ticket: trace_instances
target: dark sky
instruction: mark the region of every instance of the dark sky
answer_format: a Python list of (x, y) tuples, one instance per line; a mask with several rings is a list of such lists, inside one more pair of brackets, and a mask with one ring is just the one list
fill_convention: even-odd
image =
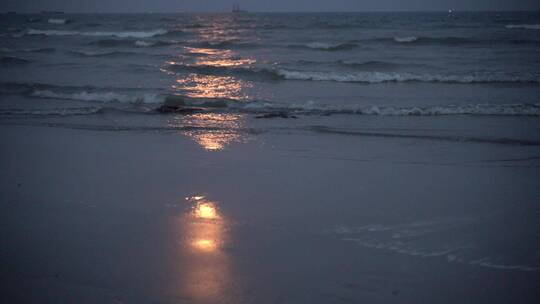
[(6, 11), (10, 10), (21, 11), (59, 10), (69, 12), (146, 12), (150, 11), (159, 12), (206, 11), (229, 11), (234, 3), (239, 3), (243, 9), (254, 11), (376, 11), (381, 10), (386, 11), (417, 10), (446, 10), (450, 9), (459, 10), (535, 10), (540, 9), (540, 0), (0, 0), (0, 11)]

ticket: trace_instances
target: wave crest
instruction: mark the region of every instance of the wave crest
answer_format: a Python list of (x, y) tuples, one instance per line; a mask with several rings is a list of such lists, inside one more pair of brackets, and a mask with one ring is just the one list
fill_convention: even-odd
[(35, 97), (46, 98), (63, 99), (83, 101), (103, 102), (106, 103), (110, 102), (131, 103), (159, 103), (163, 101), (163, 97), (158, 94), (133, 94), (114, 92), (94, 92), (84, 91), (68, 93), (61, 92), (57, 92), (50, 90), (36, 90), (29, 95)]
[(280, 104), (265, 102), (252, 102), (245, 105), (241, 105), (242, 109), (255, 112), (276, 111), (294, 112), (296, 114), (347, 114), (364, 115), (387, 116), (439, 116), (462, 115), (485, 116), (540, 116), (540, 105), (530, 104), (473, 104), (455, 105), (433, 106), (420, 106), (402, 107), (375, 105), (366, 106), (356, 105), (330, 105), (318, 104), (310, 101), (303, 103)]
[(509, 24), (505, 26), (508, 29), (525, 29), (540, 30), (540, 24)]
[(456, 45), (472, 43), (479, 43), (483, 41), (474, 41), (474, 40), (462, 37), (450, 37), (452, 36), (444, 37), (427, 37), (407, 36), (402, 37), (394, 37), (392, 41), (403, 44), (431, 44), (452, 45)]
[(448, 75), (426, 74), (416, 74), (404, 72), (403, 73), (393, 72), (381, 72), (371, 71), (350, 73), (332, 72), (306, 71), (302, 71), (279, 69), (276, 73), (285, 79), (292, 80), (326, 81), (345, 82), (372, 83), (397, 82), (415, 82), (468, 83), (524, 83), (529, 82), (536, 83), (540, 82), (540, 78), (536, 75), (531, 75), (530, 77), (503, 75), (484, 74), (474, 75)]
[(70, 21), (66, 19), (54, 18), (50, 18), (49, 20), (48, 18), (48, 23), (52, 24), (61, 25), (65, 24), (69, 22)]
[(296, 44), (287, 46), (293, 48), (300, 48), (317, 50), (332, 51), (347, 50), (352, 49), (357, 47), (359, 46), (355, 43), (351, 42), (337, 43), (315, 42), (305, 44), (301, 45)]
[(75, 35), (84, 36), (98, 37), (103, 36), (108, 36), (122, 38), (147, 38), (166, 34), (169, 32), (164, 29), (158, 29), (146, 31), (110, 31), (88, 32), (84, 31), (62, 30), (51, 30), (27, 29), (27, 35), (35, 35), (58, 36), (71, 36)]

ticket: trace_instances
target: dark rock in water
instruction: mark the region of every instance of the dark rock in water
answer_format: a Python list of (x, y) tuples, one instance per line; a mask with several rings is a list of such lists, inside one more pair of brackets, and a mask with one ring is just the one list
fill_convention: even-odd
[(397, 296), (399, 294), (399, 290), (393, 290), (392, 293), (392, 295)]
[(200, 104), (200, 106), (211, 108), (226, 108), (228, 105), (226, 101), (222, 100), (214, 100), (212, 101), (206, 101)]
[(290, 115), (285, 112), (275, 112), (273, 113), (268, 113), (261, 115), (256, 116), (255, 118), (259, 119), (262, 118), (292, 118), (296, 119), (297, 117), (293, 115)]
[(183, 107), (186, 105), (183, 97), (176, 95), (171, 95), (167, 96), (164, 102), (165, 107), (166, 106), (175, 107)]
[(167, 96), (165, 100), (163, 105), (156, 109), (158, 112), (165, 113), (182, 113), (187, 114), (199, 111), (201, 111), (204, 109), (194, 107), (186, 106), (186, 104), (184, 100), (181, 96), (172, 95), (168, 96)]

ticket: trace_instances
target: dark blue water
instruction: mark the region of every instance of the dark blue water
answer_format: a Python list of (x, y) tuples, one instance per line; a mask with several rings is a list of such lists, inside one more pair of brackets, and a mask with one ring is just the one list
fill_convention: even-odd
[[(281, 108), (299, 111), (356, 112), (366, 114), (408, 115), (412, 114), (459, 114), (538, 115), (538, 90), (540, 83), (540, 15), (536, 13), (357, 13), (353, 14), (277, 14), (65, 15), (5, 15), (1, 17), (2, 73), (0, 77), (2, 98), (9, 94), (45, 98), (88, 102), (89, 106), (99, 107), (99, 103), (154, 104), (162, 102), (165, 95), (176, 94), (197, 99), (218, 99), (228, 102), (229, 107), (245, 110), (261, 110)], [(497, 94), (485, 94), (493, 88), (499, 90)]]

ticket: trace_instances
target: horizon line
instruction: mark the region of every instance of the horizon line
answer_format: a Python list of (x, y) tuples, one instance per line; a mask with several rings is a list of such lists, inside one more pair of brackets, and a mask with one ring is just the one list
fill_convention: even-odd
[[(465, 12), (540, 12), (540, 8), (537, 9), (523, 9), (501, 10), (496, 9), (492, 10), (482, 9), (471, 9), (465, 10), (453, 9), (413, 10), (364, 10), (350, 11), (314, 10), (290, 11), (278, 11), (280, 10), (266, 11), (262, 10), (246, 11), (239, 14), (262, 13), (346, 13), (392, 13), (435, 12), (447, 12), (452, 11), (452, 13)], [(1, 14), (13, 13), (20, 14), (34, 14), (53, 13), (76, 14), (169, 14), (192, 13), (233, 13), (229, 10), (209, 11), (205, 10), (185, 11), (177, 11), (173, 12), (169, 11), (134, 11), (130, 12), (112, 11), (67, 11), (51, 9), (49, 10), (36, 10), (28, 11), (6, 10), (0, 11)]]

